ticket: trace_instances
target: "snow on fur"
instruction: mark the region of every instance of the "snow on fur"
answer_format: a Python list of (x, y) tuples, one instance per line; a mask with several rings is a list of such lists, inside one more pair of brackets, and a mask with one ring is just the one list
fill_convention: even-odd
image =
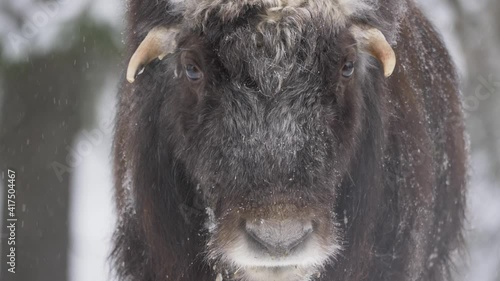
[(246, 7), (251, 6), (262, 8), (266, 13), (263, 17), (263, 21), (271, 21), (277, 18), (276, 16), (282, 13), (286, 14), (295, 12), (300, 14), (305, 13), (309, 14), (309, 17), (322, 17), (326, 22), (335, 23), (343, 26), (349, 17), (359, 15), (373, 10), (377, 8), (378, 4), (378, 0), (241, 0), (237, 1), (221, 0), (174, 0), (170, 2), (177, 8), (175, 9), (184, 12), (184, 17), (189, 19), (196, 25), (203, 25), (210, 15), (217, 15), (224, 21), (230, 21), (238, 17), (246, 11)]

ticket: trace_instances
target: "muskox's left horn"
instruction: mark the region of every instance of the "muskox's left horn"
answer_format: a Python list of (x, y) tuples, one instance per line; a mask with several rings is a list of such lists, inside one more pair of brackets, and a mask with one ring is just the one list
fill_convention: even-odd
[(177, 47), (177, 42), (176, 38), (180, 30), (174, 27), (166, 28), (168, 27), (156, 27), (151, 30), (139, 46), (131, 58), (128, 66), (126, 78), (130, 83), (134, 82), (138, 71), (152, 61), (157, 58), (161, 60), (167, 55), (174, 52)]
[(396, 62), (396, 56), (394, 51), (384, 36), (381, 31), (373, 27), (365, 26), (353, 25), (350, 29), (356, 40), (362, 49), (369, 53), (376, 58), (382, 63), (385, 77), (389, 77), (393, 72), (395, 68)]

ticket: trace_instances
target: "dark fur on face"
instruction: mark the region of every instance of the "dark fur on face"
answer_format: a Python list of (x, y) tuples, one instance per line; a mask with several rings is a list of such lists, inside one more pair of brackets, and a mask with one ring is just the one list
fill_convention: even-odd
[[(465, 179), (465, 149), (461, 116), (454, 73), (446, 51), (432, 28), (411, 2), (400, 11), (412, 11), (399, 27), (396, 21), (402, 14), (387, 15), (388, 1), (365, 15), (355, 14), (338, 22), (328, 22), (305, 5), (283, 10), (284, 16), (269, 18), (268, 7), (243, 5), (236, 17), (228, 19), (213, 11), (198, 26), (195, 21), (182, 26), (177, 51), (163, 61), (150, 64), (133, 85), (123, 84), (115, 142), (115, 173), (120, 220), (114, 253), (117, 271), (124, 280), (215, 280), (219, 273), (225, 279), (256, 281), (270, 279), (295, 281), (314, 280), (446, 280), (450, 252), (459, 244), (463, 216)], [(248, 262), (239, 249), (248, 246), (244, 223), (287, 221), (311, 222), (312, 232), (306, 246), (317, 251), (317, 256), (306, 262), (284, 266), (294, 255), (273, 261), (262, 258), (270, 267), (259, 266), (259, 260)], [(387, 81), (377, 61), (360, 51), (348, 27), (362, 21), (377, 27), (399, 43), (395, 49), (400, 62), (393, 76)], [(135, 49), (148, 30), (157, 25), (179, 24), (183, 20), (174, 4), (163, 1), (130, 1), (131, 51)], [(345, 77), (344, 71), (347, 62), (354, 62), (354, 75)], [(428, 63), (436, 63), (429, 72), (421, 72)], [(298, 253), (297, 258), (311, 255)]]

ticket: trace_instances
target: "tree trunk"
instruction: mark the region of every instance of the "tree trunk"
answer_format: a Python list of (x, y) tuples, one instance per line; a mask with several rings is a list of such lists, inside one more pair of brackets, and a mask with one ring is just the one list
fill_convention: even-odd
[[(12, 65), (6, 69), (1, 123), (0, 142), (0, 168), (3, 173), (3, 185), (6, 186), (7, 168), (16, 171), (16, 216), (18, 220), (16, 227), (16, 274), (7, 273), (4, 259), (8, 254), (8, 248), (3, 246), (1, 280), (38, 280), (43, 281), (66, 280), (67, 272), (68, 224), (69, 174), (58, 176), (53, 169), (53, 163), (65, 164), (69, 152), (66, 148), (71, 146), (75, 134), (80, 128), (82, 123), (79, 113), (81, 81), (70, 75), (72, 67), (71, 63), (62, 68), (58, 60), (50, 57), (39, 57), (19, 65)], [(2, 230), (3, 238), (8, 235), (5, 226)], [(5, 222), (8, 216), (5, 207), (3, 217)], [(4, 198), (6, 198), (6, 189), (4, 189)]]

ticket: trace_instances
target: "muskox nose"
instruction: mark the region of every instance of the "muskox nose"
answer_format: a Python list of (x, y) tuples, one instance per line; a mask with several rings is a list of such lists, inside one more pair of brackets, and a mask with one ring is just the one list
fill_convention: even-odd
[(313, 231), (313, 227), (311, 222), (303, 222), (291, 219), (287, 219), (285, 220), (261, 220), (247, 221), (245, 227), (246, 232), (250, 238), (257, 246), (262, 248), (272, 256), (282, 256), (287, 255), (292, 251), (298, 248), (306, 242)]

